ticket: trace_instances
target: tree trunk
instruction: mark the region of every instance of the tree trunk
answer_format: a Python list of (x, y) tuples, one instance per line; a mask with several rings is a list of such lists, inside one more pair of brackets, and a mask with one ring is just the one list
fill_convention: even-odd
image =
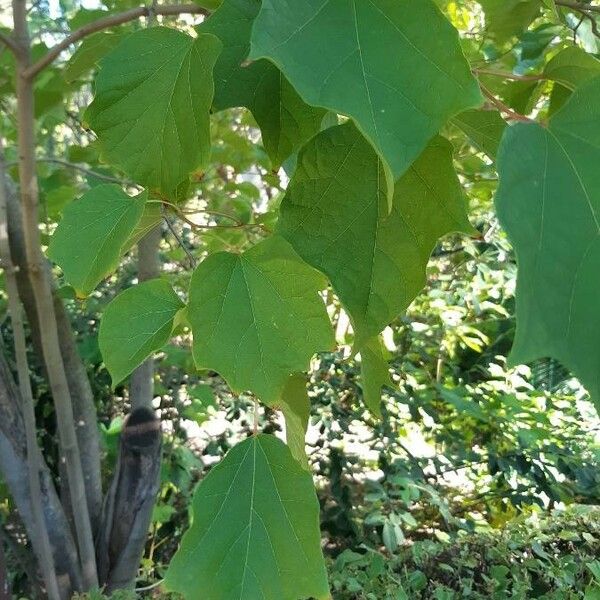
[(33, 291), (40, 329), (43, 329), (42, 341), (43, 353), (56, 412), (61, 454), (68, 474), (69, 494), (73, 511), (75, 529), (84, 585), (89, 589), (97, 586), (97, 576), (92, 527), (87, 504), (85, 485), (74, 421), (73, 407), (60, 347), (57, 323), (51, 289), (41, 248), (39, 225), (39, 196), (36, 170), (35, 149), (34, 91), (33, 81), (25, 74), (31, 65), (30, 43), (27, 22), (27, 9), (25, 0), (13, 0), (14, 37), (17, 49), (16, 55), (17, 73), (16, 82), (17, 104), (20, 190), (23, 216), (23, 227), (28, 271)]
[(125, 423), (121, 436), (119, 454), (115, 473), (109, 490), (106, 496), (100, 533), (97, 543), (97, 555), (100, 585), (106, 585), (107, 592), (133, 587), (139, 565), (144, 549), (159, 484), (161, 449), (161, 436), (160, 423), (151, 409), (143, 407), (134, 410)]
[[(97, 532), (102, 506), (102, 491), (100, 461), (100, 445), (95, 405), (91, 387), (85, 367), (78, 353), (69, 316), (63, 302), (54, 289), (53, 294), (60, 346), (73, 405), (73, 411), (84, 479), (89, 513), (94, 532)], [(39, 321), (32, 287), (28, 277), (23, 234), (21, 223), (22, 215), (16, 196), (10, 187), (7, 200), (9, 241), (13, 263), (18, 267), (16, 274), (20, 298), (23, 303), (30, 327), (32, 341), (41, 366), (45, 369)], [(46, 264), (50, 277), (50, 265)]]
[[(18, 406), (19, 391), (15, 384), (4, 354), (0, 351), (0, 469), (30, 538), (32, 542), (38, 537), (33, 529), (34, 525), (28, 479), (29, 466), (27, 459), (26, 437), (23, 419)], [(62, 506), (53, 484), (51, 475), (40, 453), (38, 457), (40, 468), (40, 481), (45, 520), (53, 553), (55, 568), (62, 598), (69, 599), (73, 591), (82, 589), (82, 582), (76, 547)], [(34, 547), (37, 557), (40, 551)]]
[[(154, 360), (151, 356), (133, 371), (130, 381), (130, 398), (132, 410), (144, 407), (152, 409), (152, 402), (154, 395)], [(143, 282), (160, 276), (159, 246), (162, 235), (161, 229), (159, 225), (151, 231), (138, 243), (138, 281)]]

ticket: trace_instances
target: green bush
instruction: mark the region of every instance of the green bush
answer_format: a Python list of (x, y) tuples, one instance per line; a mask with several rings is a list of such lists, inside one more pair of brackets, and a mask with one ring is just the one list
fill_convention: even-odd
[(337, 600), (416, 600), (421, 599), (450, 600), (466, 598), (476, 600), (528, 599), (535, 598), (546, 600), (600, 599), (600, 509), (583, 506), (573, 506), (567, 510), (542, 513), (535, 510), (528, 515), (512, 520), (502, 529), (462, 535), (452, 542), (425, 540), (406, 545), (393, 555), (385, 555), (372, 549), (344, 550), (330, 566), (333, 598)]

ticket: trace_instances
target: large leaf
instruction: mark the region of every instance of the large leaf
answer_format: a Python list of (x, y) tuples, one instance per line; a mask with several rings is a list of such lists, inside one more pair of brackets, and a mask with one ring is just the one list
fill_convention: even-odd
[(282, 203), (278, 231), (289, 241), (304, 260), (327, 275), (339, 297), (351, 316), (358, 346), (381, 331), (385, 326), (406, 308), (425, 284), (425, 269), (430, 255), (439, 237), (451, 231), (471, 231), (465, 213), (465, 200), (452, 165), (452, 148), (444, 138), (436, 138), (395, 186), (392, 212), (388, 215), (382, 162), (351, 122), (326, 130), (313, 138), (301, 151), (297, 169)]
[(219, 372), (235, 391), (252, 390), (266, 403), (276, 403), (290, 374), (307, 368), (309, 359), (315, 352), (330, 349), (334, 343), (332, 330), (323, 302), (318, 293), (326, 285), (322, 276), (300, 260), (291, 247), (282, 238), (275, 236), (262, 242), (240, 255), (223, 252), (211, 255), (197, 267), (191, 281), (188, 314), (194, 336), (193, 353), (198, 368), (207, 368)]
[(116, 184), (104, 184), (92, 188), (79, 199), (66, 206), (63, 217), (51, 239), (48, 251), (48, 256), (62, 268), (66, 280), (76, 291), (78, 296), (84, 297), (93, 291), (97, 284), (116, 268), (128, 238), (132, 234), (142, 215), (147, 197), (145, 192), (132, 199)]
[(517, 331), (511, 358), (512, 364), (528, 362), (540, 357), (554, 357), (573, 370), (587, 388), (596, 402), (600, 401), (600, 318), (597, 301), (600, 288), (600, 155), (600, 76), (578, 89), (564, 107), (551, 118), (547, 128), (534, 124), (519, 124), (508, 128), (503, 140), (498, 161), (500, 180), (496, 201), (499, 216), (515, 248), (519, 269), (517, 292)]
[(253, 27), (251, 58), (270, 58), (283, 72), (305, 101), (351, 117), (384, 159), (389, 183), (403, 174), (441, 127), (452, 115), (481, 104), (481, 94), (461, 51), (457, 33), (431, 0), (307, 0), (292, 2), (285, 0), (265, 0)]
[(221, 48), (220, 40), (209, 34), (199, 35), (196, 39), (176, 30), (163, 27), (156, 27), (139, 31), (127, 37), (100, 62), (100, 70), (95, 81), (95, 98), (86, 112), (86, 120), (98, 136), (99, 144), (104, 158), (113, 165), (119, 167), (137, 182), (171, 196), (180, 184), (187, 180), (189, 173), (207, 163), (210, 152), (209, 111), (213, 96), (212, 70)]
[(223, 50), (216, 63), (214, 72), (215, 82), (214, 107), (218, 110), (241, 106), (248, 108), (253, 114), (261, 130), (264, 146), (275, 166), (279, 166), (307, 140), (320, 130), (326, 111), (305, 104), (279, 70), (270, 62), (261, 60), (242, 66), (249, 53), (252, 25), (260, 7), (260, 0), (226, 0), (219, 9), (198, 28), (199, 32), (213, 33), (223, 42)]
[(102, 318), (99, 331), (99, 345), (105, 363), (114, 385), (120, 382), (154, 352), (158, 350), (168, 341), (173, 328), (175, 315), (184, 305), (167, 281), (160, 279), (153, 279), (139, 284), (126, 290), (117, 296), (107, 307)]
[(320, 546), (319, 507), (310, 474), (299, 466), (284, 443), (272, 436), (261, 435), (250, 438), (231, 449), (221, 463), (211, 470), (195, 492), (193, 503), (193, 524), (183, 537), (181, 546), (171, 562), (165, 581), (168, 589), (182, 593), (187, 600), (296, 600), (309, 597), (320, 599), (329, 597), (327, 578)]

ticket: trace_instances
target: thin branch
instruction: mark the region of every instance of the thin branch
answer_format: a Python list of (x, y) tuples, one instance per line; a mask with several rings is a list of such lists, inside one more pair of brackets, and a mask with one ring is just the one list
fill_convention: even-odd
[(526, 116), (521, 114), (514, 111), (505, 104), (498, 98), (488, 90), (485, 87), (481, 86), (482, 92), (487, 99), (503, 113), (507, 116), (508, 119), (523, 122), (531, 123), (535, 122), (535, 121)]
[(505, 79), (519, 81), (542, 81), (547, 79), (545, 75), (541, 74), (519, 75), (507, 72), (495, 71), (496, 70), (487, 69), (473, 68), (473, 73), (477, 75), (486, 75), (493, 76)]
[(600, 6), (591, 5), (586, 3), (573, 0), (555, 0), (555, 5), (569, 8), (573, 10), (595, 12), (600, 13)]
[(196, 262), (195, 258), (183, 241), (175, 229), (173, 224), (165, 214), (163, 214), (163, 218), (169, 230), (173, 236), (188, 258), (192, 271), (196, 266)]
[(591, 12), (585, 11), (581, 11), (582, 15), (589, 20), (592, 33), (597, 37), (600, 38), (600, 31), (597, 20), (596, 19)]
[(18, 52), (18, 45), (11, 36), (0, 32), (0, 42), (4, 44), (15, 56)]
[(148, 17), (152, 15), (173, 16), (184, 14), (195, 14), (208, 15), (207, 11), (198, 5), (192, 4), (184, 4), (180, 5), (167, 5), (150, 8), (146, 6), (137, 7), (124, 12), (99, 19), (78, 29), (51, 49), (46, 55), (28, 68), (22, 75), (27, 79), (31, 79), (55, 60), (63, 50), (91, 34), (135, 20), (143, 16)]
[(243, 227), (245, 224), (234, 216), (222, 212), (202, 209), (198, 210), (194, 209), (189, 211), (185, 211), (175, 204), (163, 199), (155, 201), (150, 200), (150, 202), (160, 202), (161, 205), (167, 206), (174, 212), (185, 220), (191, 225), (197, 227), (204, 227), (190, 221), (186, 218), (185, 214), (196, 214), (200, 213), (209, 215), (218, 216), (232, 220), (236, 224), (228, 227)]
[(43, 162), (61, 165), (81, 172), (85, 174), (107, 182), (130, 186), (137, 185), (130, 181), (117, 178), (109, 175), (103, 174), (88, 168), (78, 163), (74, 163), (61, 159), (49, 157), (45, 157), (36, 159), (37, 162)]
[(37, 442), (34, 402), (31, 385), (21, 303), (17, 283), (15, 266), (12, 260), (8, 236), (7, 194), (2, 142), (0, 138), (0, 257), (4, 270), (8, 299), (8, 305), (12, 323), (15, 353), (18, 373), (18, 381), (22, 405), (23, 422), (25, 427), (31, 512), (33, 519), (33, 529), (37, 538), (35, 546), (39, 553), (38, 560), (42, 571), (48, 597), (53, 600), (60, 600), (59, 586), (56, 575), (51, 545), (44, 515), (40, 476), (41, 470), (39, 448)]

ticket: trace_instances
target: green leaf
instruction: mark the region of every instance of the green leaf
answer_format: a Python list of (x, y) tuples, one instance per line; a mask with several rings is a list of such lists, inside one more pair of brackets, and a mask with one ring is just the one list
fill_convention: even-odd
[(498, 214), (515, 248), (519, 269), (517, 288), (517, 330), (510, 361), (512, 365), (548, 356), (558, 359), (578, 376), (596, 402), (600, 402), (600, 319), (596, 300), (600, 291), (600, 169), (600, 76), (577, 89), (565, 106), (552, 117), (547, 128), (534, 124), (518, 124), (507, 129), (500, 150), (498, 163), (500, 183), (496, 199)]
[(310, 412), (310, 400), (308, 396), (306, 385), (306, 377), (302, 374), (298, 373), (290, 376), (283, 390), (279, 404), (284, 416), (286, 428), (286, 442), (294, 458), (300, 463), (302, 467), (308, 470), (309, 465), (305, 447), (305, 438), (309, 420)]
[(101, 320), (99, 332), (99, 345), (106, 366), (111, 376), (113, 386), (121, 381), (154, 352), (160, 349), (168, 340), (172, 332), (175, 316), (184, 305), (167, 281), (159, 278), (141, 283), (122, 292), (108, 305)]
[(223, 45), (223, 50), (215, 65), (215, 96), (213, 105), (218, 110), (242, 106), (251, 111), (261, 130), (264, 146), (275, 167), (279, 167), (288, 157), (294, 153), (311, 137), (320, 130), (326, 111), (306, 104), (273, 64), (263, 59), (242, 67), (249, 53), (252, 25), (260, 7), (260, 0), (226, 0), (219, 9), (198, 28), (199, 32), (212, 33), (220, 39)]
[(123, 38), (122, 34), (107, 31), (96, 33), (84, 39), (64, 68), (63, 75), (66, 81), (71, 83), (85, 75), (90, 71), (96, 68), (99, 60), (116, 47)]
[(84, 297), (90, 294), (101, 280), (117, 268), (125, 244), (141, 217), (147, 197), (145, 192), (131, 199), (117, 184), (104, 184), (92, 188), (79, 199), (67, 205), (64, 211), (63, 217), (50, 241), (48, 256), (60, 266), (68, 283), (75, 289), (78, 296)]
[(163, 220), (160, 203), (152, 202), (147, 202), (140, 219), (135, 228), (123, 246), (124, 250), (129, 250), (151, 231), (161, 224)]
[(390, 375), (388, 363), (385, 357), (385, 349), (379, 335), (371, 339), (361, 347), (361, 368), (363, 399), (366, 406), (376, 416), (381, 417), (381, 388), (385, 386), (395, 387)]
[(544, 74), (547, 78), (555, 81), (572, 90), (600, 74), (600, 61), (580, 48), (573, 46), (569, 46), (558, 53), (549, 61), (544, 70)]
[(143, 185), (172, 196), (179, 185), (187, 181), (190, 172), (207, 164), (210, 152), (209, 111), (213, 96), (212, 69), (222, 46), (216, 37), (208, 34), (199, 35), (196, 39), (176, 30), (163, 27), (156, 27), (135, 32), (127, 37), (100, 62), (100, 70), (95, 81), (95, 97), (85, 114), (86, 120), (97, 135), (102, 155), (107, 162), (122, 169), (130, 177)]
[(462, 113), (453, 118), (452, 122), (463, 131), (476, 147), (482, 152), (489, 156), (494, 161), (506, 126), (506, 123), (498, 111), (482, 110), (470, 110)]
[(312, 0), (308, 2), (290, 2), (286, 0), (263, 0), (261, 10), (254, 24), (250, 58), (269, 58), (280, 68), (305, 101), (351, 117), (384, 159), (390, 194), (393, 181), (404, 173), (446, 121), (463, 110), (480, 105), (482, 100), (479, 88), (461, 51), (457, 33), (431, 0), (367, 0)]
[(332, 329), (323, 302), (318, 293), (326, 284), (321, 275), (302, 262), (287, 242), (277, 235), (262, 242), (240, 255), (222, 252), (211, 255), (198, 266), (193, 275), (190, 287), (188, 314), (194, 338), (193, 353), (197, 368), (215, 370), (221, 374), (235, 391), (252, 390), (268, 405), (278, 401), (289, 375), (307, 368), (309, 359), (315, 352), (331, 349), (334, 343)]
[(510, 38), (518, 35), (524, 31), (540, 12), (540, 0), (478, 0), (485, 12), (486, 20), (486, 30), (496, 38), (501, 43), (506, 41)]
[(292, 245), (304, 260), (327, 275), (340, 299), (350, 314), (356, 336), (356, 348), (379, 332), (406, 308), (425, 284), (425, 269), (430, 255), (439, 237), (451, 231), (471, 231), (465, 212), (465, 200), (452, 165), (452, 148), (444, 138), (436, 138), (395, 186), (392, 211), (388, 216), (383, 167), (377, 155), (351, 122), (325, 130), (313, 138), (300, 152), (297, 169), (282, 203), (278, 230)]
[(287, 447), (274, 436), (260, 435), (248, 439), (231, 449), (222, 462), (210, 471), (195, 492), (193, 502), (193, 524), (184, 535), (180, 548), (172, 560), (165, 579), (167, 589), (182, 593), (187, 600), (296, 600), (303, 598), (329, 598), (327, 577), (320, 547), (319, 506), (310, 474), (295, 461)]

